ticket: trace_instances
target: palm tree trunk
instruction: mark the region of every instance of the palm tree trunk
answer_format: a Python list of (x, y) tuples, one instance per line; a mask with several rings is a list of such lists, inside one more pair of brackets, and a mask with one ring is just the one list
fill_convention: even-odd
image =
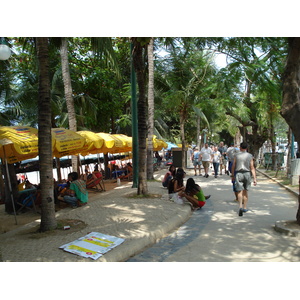
[[(69, 129), (75, 131), (76, 133), (77, 129), (77, 126), (75, 109), (73, 96), (72, 93), (72, 88), (70, 72), (69, 68), (68, 51), (68, 42), (67, 38), (62, 38), (60, 51), (62, 68), (62, 76), (63, 78), (65, 95), (67, 107), (69, 123)], [(73, 171), (78, 171), (78, 161), (77, 156), (72, 156), (72, 165)]]
[(181, 136), (182, 150), (182, 168), (186, 168), (186, 162), (185, 139), (185, 128), (184, 124), (186, 119), (185, 117), (185, 113), (182, 111), (180, 114), (180, 132)]
[(133, 53), (133, 63), (136, 73), (138, 86), (139, 90), (138, 107), (138, 140), (139, 144), (138, 163), (138, 189), (137, 193), (144, 195), (148, 194), (147, 178), (146, 173), (146, 163), (147, 153), (146, 149), (147, 127), (147, 103), (145, 95), (145, 66), (143, 58), (143, 48), (139, 41), (137, 41), (137, 38), (132, 38), (134, 46)]
[(148, 66), (149, 70), (148, 93), (148, 134), (147, 161), (147, 178), (148, 180), (153, 179), (153, 142), (154, 120), (154, 67), (153, 52), (154, 40), (152, 37), (148, 46)]
[(200, 141), (201, 143), (200, 136), (200, 130), (201, 120), (200, 116), (197, 116), (197, 131), (196, 146), (199, 148), (197, 149), (201, 149), (200, 146)]
[(41, 191), (41, 218), (40, 231), (46, 231), (51, 230), (56, 228), (57, 224), (55, 217), (54, 189), (53, 172), (51, 127), (51, 112), (50, 91), (49, 68), (48, 42), (48, 38), (40, 37), (36, 39), (37, 50), (37, 54), (39, 65), (39, 90), (38, 113), (38, 120), (39, 128), (38, 132), (39, 148), (40, 179)]

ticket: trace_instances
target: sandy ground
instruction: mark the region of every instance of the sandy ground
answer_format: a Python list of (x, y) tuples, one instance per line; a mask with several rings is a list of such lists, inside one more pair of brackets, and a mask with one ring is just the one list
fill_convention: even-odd
[[(16, 229), (24, 225), (40, 219), (41, 215), (40, 214), (40, 208), (37, 208), (37, 213), (33, 211), (28, 209), (23, 212), (18, 214), (15, 219), (14, 214), (9, 214), (5, 212), (5, 205), (1, 203), (0, 208), (0, 234)], [(99, 197), (104, 193), (91, 190), (89, 190), (89, 202), (95, 201)], [(117, 185), (114, 180), (105, 180), (105, 191), (109, 191), (116, 187)], [(56, 205), (56, 212), (67, 207), (67, 205), (61, 204), (60, 206)], [(128, 180), (121, 183), (124, 184), (128, 184)], [(17, 224), (15, 223), (17, 218)]]

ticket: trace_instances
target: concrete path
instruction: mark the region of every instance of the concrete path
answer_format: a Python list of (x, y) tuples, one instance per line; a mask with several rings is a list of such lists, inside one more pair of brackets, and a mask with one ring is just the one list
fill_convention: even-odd
[(206, 194), (211, 194), (212, 196), (202, 210), (194, 212), (191, 218), (178, 230), (149, 249), (129, 260), (131, 262), (163, 262), (270, 262), (291, 262), (300, 260), (300, 242), (298, 238), (285, 236), (274, 230), (275, 222), (279, 220), (294, 220), (297, 208), (297, 197), (285, 189), (262, 175), (258, 175), (258, 185), (250, 189), (249, 206), (250, 211), (239, 217), (237, 213), (238, 207), (231, 189), (229, 177), (223, 175), (216, 179), (211, 176), (207, 179), (200, 177), (194, 177), (202, 187)]

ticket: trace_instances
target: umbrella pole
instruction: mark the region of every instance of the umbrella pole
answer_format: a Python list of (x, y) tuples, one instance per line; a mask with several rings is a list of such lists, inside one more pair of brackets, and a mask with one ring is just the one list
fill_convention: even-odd
[(12, 190), (9, 174), (8, 165), (5, 152), (5, 146), (3, 146), (4, 154), (5, 163), (6, 167), (7, 178), (10, 194), (12, 202), (13, 208), (15, 219), (16, 225), (18, 224), (17, 221), (15, 206), (14, 201)]
[[(81, 175), (84, 174), (83, 168), (80, 157), (79, 155), (77, 156), (78, 158), (79, 167), (81, 171)], [(78, 175), (80, 175), (79, 173)]]

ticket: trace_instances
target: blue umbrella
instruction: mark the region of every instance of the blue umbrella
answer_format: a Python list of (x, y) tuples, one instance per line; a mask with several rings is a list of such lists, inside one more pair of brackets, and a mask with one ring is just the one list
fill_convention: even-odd
[(167, 150), (171, 150), (171, 148), (179, 148), (177, 145), (170, 142), (167, 142), (168, 145)]

